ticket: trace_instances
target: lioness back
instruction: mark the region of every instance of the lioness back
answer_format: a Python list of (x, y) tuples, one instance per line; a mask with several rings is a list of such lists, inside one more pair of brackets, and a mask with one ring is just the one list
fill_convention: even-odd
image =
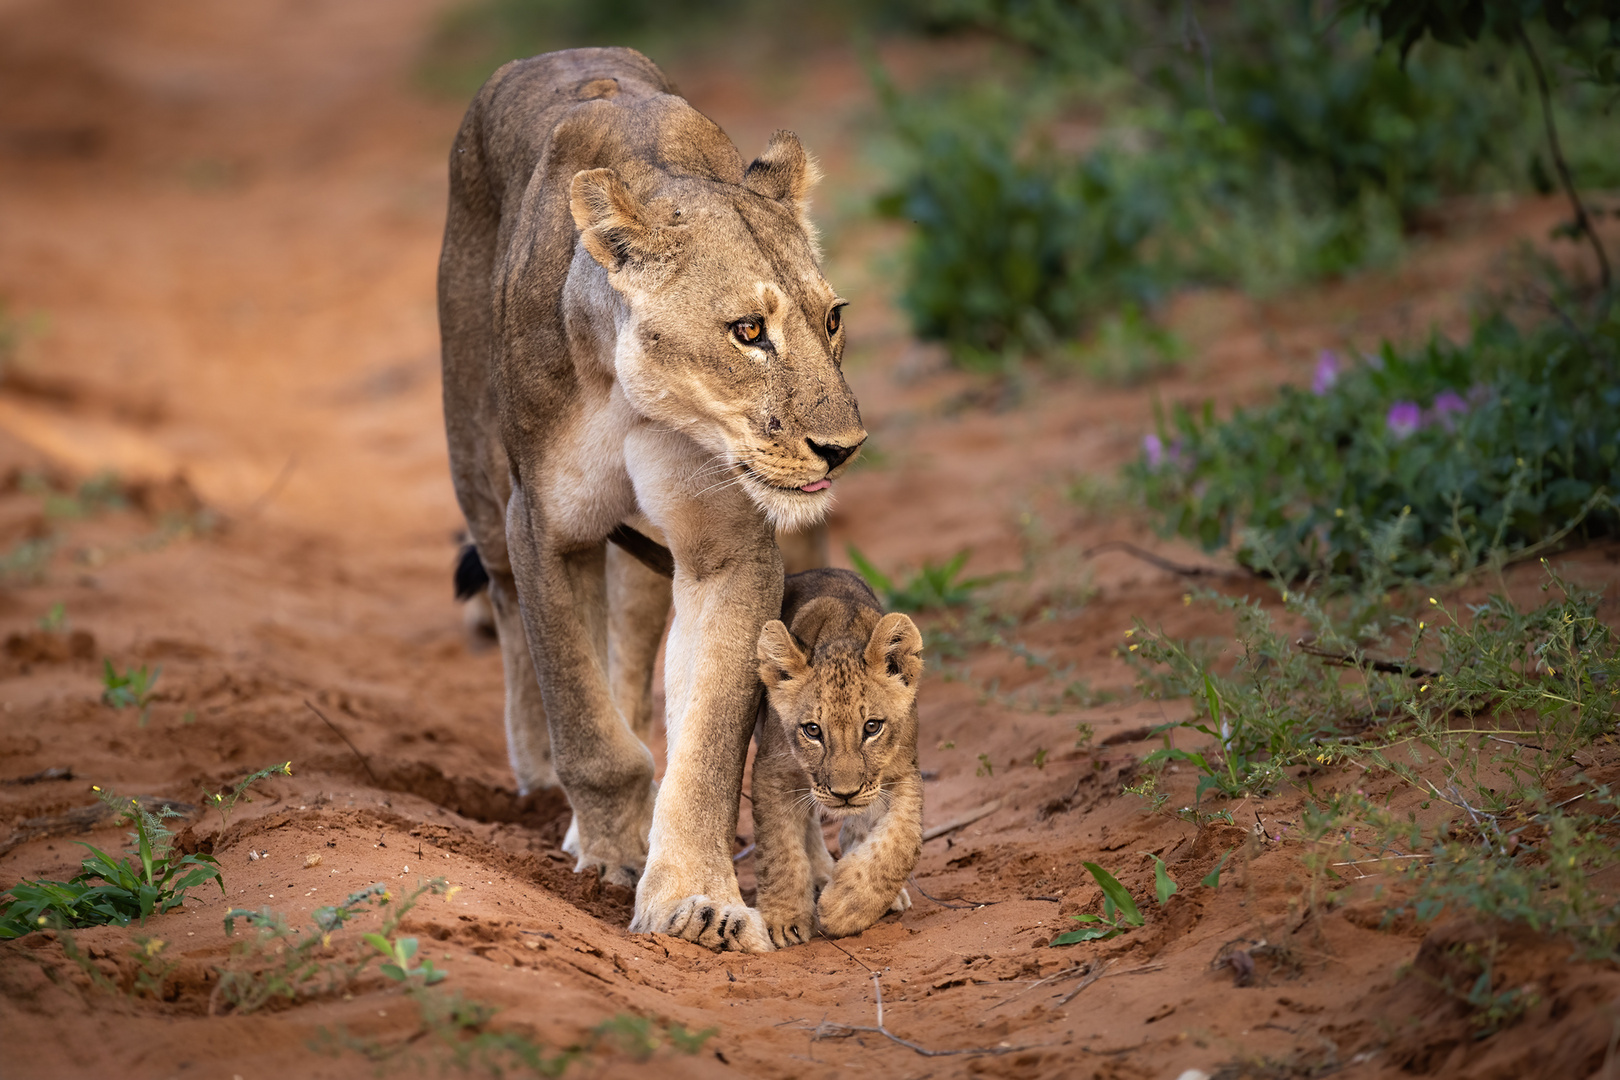
[[(922, 670), (920, 633), (906, 614), (885, 614), (876, 596), (859, 576), (844, 570), (816, 569), (786, 578), (782, 619), (765, 624), (758, 643), (758, 661), (766, 692), (758, 723), (752, 799), (758, 891), (756, 905), (776, 946), (806, 941), (816, 928), (831, 937), (859, 933), (889, 910), (904, 910), (911, 902), (903, 887), (921, 852), (922, 792), (917, 756), (916, 686)], [(823, 813), (842, 819), (839, 861), (834, 865), (820, 829)]]

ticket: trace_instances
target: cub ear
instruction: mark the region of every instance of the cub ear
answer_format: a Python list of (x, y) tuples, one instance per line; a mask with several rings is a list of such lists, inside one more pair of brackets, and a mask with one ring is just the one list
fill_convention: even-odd
[(923, 644), (920, 632), (909, 617), (901, 613), (890, 613), (882, 618), (874, 629), (864, 654), (864, 659), (869, 671), (875, 674), (899, 678), (904, 685), (910, 687), (915, 685), (923, 670), (922, 652)]
[(809, 193), (820, 178), (820, 171), (793, 132), (780, 130), (773, 134), (764, 153), (746, 168), (743, 185), (757, 195), (789, 204), (799, 218), (808, 226)]
[(646, 209), (615, 171), (607, 167), (576, 173), (571, 183), (569, 208), (587, 252), (610, 273), (615, 273), (632, 264), (654, 261), (670, 254), (671, 246), (664, 230), (650, 223)]
[(773, 689), (786, 681), (802, 678), (809, 673), (810, 667), (806, 657), (782, 620), (773, 620), (764, 624), (757, 645), (757, 656), (760, 679), (768, 689)]

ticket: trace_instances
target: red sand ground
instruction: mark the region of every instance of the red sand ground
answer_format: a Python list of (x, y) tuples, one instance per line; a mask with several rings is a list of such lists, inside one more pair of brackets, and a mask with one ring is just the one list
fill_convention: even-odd
[[(92, 804), (90, 785), (186, 801), (270, 762), (295, 763), (229, 820), (199, 812), (190, 828), (220, 859), (228, 887), (146, 925), (179, 963), (160, 1000), (94, 991), (49, 933), (0, 947), (0, 1077), (365, 1076), (372, 1063), (309, 1048), (320, 1029), (399, 1043), (417, 1030), (416, 1008), (372, 969), (350, 993), (246, 1016), (208, 1016), (227, 907), (277, 907), (299, 926), (311, 909), (379, 880), (401, 890), (440, 874), (461, 890), (424, 900), (406, 923), (460, 994), (501, 1008), (494, 1026), (567, 1047), (616, 1014), (719, 1030), (696, 1054), (593, 1049), (573, 1073), (827, 1077), (839, 1075), (1172, 1078), (1189, 1069), (1235, 1076), (1587, 1076), (1605, 1067), (1620, 976), (1544, 941), (1511, 937), (1502, 976), (1541, 999), (1519, 1024), (1480, 1040), (1437, 986), (1449, 972), (1446, 947), (1479, 932), (1465, 924), (1384, 928), (1366, 882), (1313, 905), (1298, 842), (1259, 843), (1246, 826), (1296, 822), (1302, 792), (1227, 805), (1238, 825), (1195, 827), (1119, 794), (1149, 746), (1129, 732), (1186, 710), (1133, 697), (1050, 715), (1012, 698), (1062, 688), (999, 650), (982, 650), (930, 675), (922, 694), (929, 825), (1001, 800), (989, 816), (926, 845), (917, 880), (934, 897), (854, 938), (761, 956), (717, 956), (677, 941), (625, 933), (630, 894), (575, 876), (557, 847), (567, 815), (560, 798), (517, 799), (504, 764), (498, 655), (470, 647), (448, 593), (456, 518), (438, 407), (433, 276), (443, 211), (443, 153), (461, 111), (414, 94), (407, 77), (438, 2), (7, 0), (0, 2), (0, 293), (30, 329), (0, 388), (0, 466), (68, 479), (115, 467), (138, 505), (85, 518), (48, 517), (42, 497), (13, 483), (0, 500), (0, 551), (45, 535), (60, 540), (39, 581), (0, 588), (0, 632), (14, 635), (0, 670), (0, 825)], [(1106, 478), (1150, 424), (1152, 398), (1253, 400), (1284, 379), (1306, 379), (1317, 348), (1462, 323), (1468, 292), (1515, 238), (1543, 236), (1560, 208), (1541, 202), (1474, 209), (1394, 273), (1260, 303), (1229, 295), (1187, 296), (1174, 311), (1191, 360), (1151, 389), (1036, 380), (1018, 407), (997, 411), (905, 334), (884, 280), (897, 236), (846, 213), (861, 182), (854, 127), (866, 100), (859, 65), (839, 51), (754, 81), (715, 65), (673, 71), (689, 96), (751, 150), (776, 126), (795, 126), (832, 166), (821, 204), (832, 227), (829, 277), (852, 297), (850, 374), (882, 457), (845, 482), (833, 533), (888, 568), (973, 549), (976, 573), (1039, 565), (1034, 584), (1005, 586), (999, 602), (1024, 616), (1015, 636), (1101, 690), (1130, 684), (1116, 651), (1133, 615), (1185, 636), (1225, 632), (1176, 577), (1116, 553), (1085, 561), (1077, 553), (1105, 539), (1152, 540), (1126, 508), (1063, 498), (1076, 477)], [(1101, 860), (1139, 897), (1151, 892), (1150, 851), (1162, 856), (1184, 888), (1140, 930), (1111, 942), (1050, 950), (1045, 941), (1102, 900), (1080, 862)], [(116, 849), (122, 829), (21, 842), (0, 854), (0, 882), (73, 873), (81, 839)], [(98, 703), (100, 657), (163, 668), (148, 723)], [(129, 988), (131, 929), (102, 928), (75, 935), (99, 968)], [(1243, 988), (1216, 962), (1224, 947), (1267, 941), (1278, 954)], [(1612, 582), (1618, 552), (1602, 547), (1563, 560), (1579, 582)], [(83, 639), (76, 654), (33, 629), (57, 601)], [(846, 1027), (875, 1024), (872, 972), (881, 972), (886, 1026), (937, 1057)], [(378, 1068), (436, 1067), (430, 1039)], [(1357, 776), (1325, 771), (1312, 779), (1318, 793), (1357, 786)], [(1190, 801), (1192, 777), (1170, 770), (1171, 807)], [(1108, 960), (1105, 977), (1082, 988), (1070, 967)], [(1218, 893), (1194, 884), (1235, 848)], [(358, 747), (363, 763), (304, 703), (317, 705)], [(72, 769), (69, 781), (13, 782), (52, 766)], [(1096, 728), (1093, 748), (1074, 747), (1076, 722)]]

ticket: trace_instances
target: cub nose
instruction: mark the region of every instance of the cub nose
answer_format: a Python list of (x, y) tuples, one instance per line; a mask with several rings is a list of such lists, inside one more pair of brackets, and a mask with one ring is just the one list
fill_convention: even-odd
[(856, 788), (846, 792), (831, 790), (831, 794), (836, 798), (847, 804), (858, 794), (860, 789)]
[(806, 439), (807, 443), (812, 452), (827, 462), (829, 471), (838, 467), (859, 449), (860, 443), (849, 446), (841, 446), (818, 443), (811, 439)]

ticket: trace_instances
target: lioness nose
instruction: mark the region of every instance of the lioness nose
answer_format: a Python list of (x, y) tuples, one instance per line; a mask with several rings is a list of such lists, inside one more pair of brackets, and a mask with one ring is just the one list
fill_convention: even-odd
[(829, 471), (836, 468), (854, 454), (859, 447), (859, 443), (849, 446), (841, 446), (818, 443), (811, 439), (806, 439), (807, 443), (813, 452), (827, 462)]

